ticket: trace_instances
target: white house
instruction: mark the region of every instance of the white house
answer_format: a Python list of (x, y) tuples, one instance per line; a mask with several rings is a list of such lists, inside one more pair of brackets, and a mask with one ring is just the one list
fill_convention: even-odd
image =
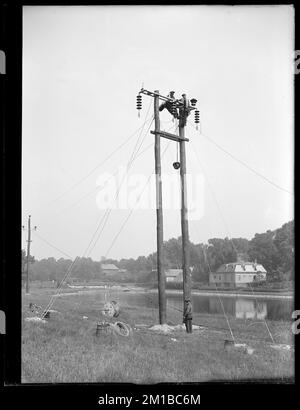
[(212, 284), (217, 284), (217, 286), (229, 287), (247, 287), (249, 283), (264, 281), (266, 280), (266, 275), (267, 273), (265, 269), (261, 264), (254, 262), (245, 262), (239, 261), (234, 263), (223, 264), (216, 272), (209, 275), (209, 282)]

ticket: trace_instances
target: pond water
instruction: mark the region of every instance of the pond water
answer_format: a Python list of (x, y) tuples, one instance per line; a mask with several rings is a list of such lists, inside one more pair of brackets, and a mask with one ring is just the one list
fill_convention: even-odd
[[(281, 299), (261, 298), (237, 296), (229, 297), (231, 296), (219, 297), (216, 295), (193, 295), (192, 299), (193, 305), (193, 311), (196, 313), (223, 314), (222, 304), (220, 302), (221, 298), (226, 314), (233, 317), (244, 319), (254, 319), (261, 320), (265, 319), (272, 320), (291, 320), (291, 314), (294, 309), (294, 303), (292, 299)], [(157, 293), (135, 293), (120, 291), (111, 291), (109, 294), (109, 300), (115, 299), (121, 304), (123, 303), (134, 306), (153, 307), (158, 309), (158, 297)], [(182, 311), (182, 294), (167, 293), (167, 308)]]

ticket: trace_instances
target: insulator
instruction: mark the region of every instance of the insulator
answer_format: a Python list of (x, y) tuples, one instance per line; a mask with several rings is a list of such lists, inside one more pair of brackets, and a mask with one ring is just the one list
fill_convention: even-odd
[(175, 102), (173, 102), (172, 105), (172, 112), (174, 116), (176, 113), (177, 107)]
[(136, 106), (137, 110), (141, 110), (142, 108), (142, 97), (141, 95), (137, 95), (137, 101), (136, 105), (137, 104)]
[(180, 167), (180, 162), (174, 162), (173, 165), (174, 169), (179, 169)]
[(190, 102), (192, 106), (196, 106), (197, 100), (193, 98), (193, 99), (190, 100)]

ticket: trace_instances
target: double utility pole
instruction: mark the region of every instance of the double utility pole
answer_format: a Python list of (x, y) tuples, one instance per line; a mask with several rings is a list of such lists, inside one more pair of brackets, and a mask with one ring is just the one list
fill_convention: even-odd
[[(160, 324), (166, 323), (166, 314), (165, 273), (163, 263), (163, 218), (162, 195), (161, 162), (161, 153), (160, 138), (163, 137), (179, 143), (180, 147), (180, 164), (173, 168), (177, 169), (180, 166), (181, 186), (181, 219), (182, 241), (182, 260), (183, 282), (183, 312), (189, 312), (190, 324), (188, 332), (191, 332), (191, 319), (192, 315), (191, 294), (191, 274), (189, 266), (189, 240), (188, 223), (187, 200), (186, 177), (186, 163), (185, 142), (189, 141), (185, 136), (185, 132), (186, 120), (191, 110), (195, 109), (196, 99), (193, 100), (193, 105), (188, 101), (184, 93), (181, 99), (176, 100), (174, 96), (174, 92), (170, 92), (168, 97), (160, 95), (158, 90), (152, 92), (142, 88), (139, 94), (144, 94), (154, 98), (154, 108), (155, 130), (150, 132), (155, 135), (155, 162), (156, 184), (156, 203), (157, 225), (157, 261), (158, 283), (159, 317)], [(168, 110), (173, 117), (179, 120), (179, 135), (168, 133), (160, 130), (160, 121), (159, 112), (165, 108)], [(160, 101), (163, 101), (160, 107)]]
[[(29, 274), (30, 248), (30, 243), (32, 242), (31, 237), (31, 215), (29, 215), (28, 220), (28, 226), (27, 233), (28, 231), (27, 248), (27, 254), (26, 273), (26, 292), (28, 295), (29, 291)], [(37, 227), (35, 225), (34, 229), (35, 231)], [(22, 227), (25, 231), (26, 230), (24, 226)]]

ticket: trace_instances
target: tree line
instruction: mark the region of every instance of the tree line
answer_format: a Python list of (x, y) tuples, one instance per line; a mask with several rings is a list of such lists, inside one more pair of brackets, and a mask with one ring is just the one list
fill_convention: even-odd
[[(258, 233), (250, 240), (243, 238), (210, 238), (207, 243), (189, 244), (190, 256), (190, 265), (193, 269), (193, 280), (197, 282), (208, 282), (209, 273), (217, 270), (222, 264), (236, 262), (238, 254), (242, 255), (244, 261), (256, 261), (264, 266), (268, 273), (267, 278), (272, 281), (294, 280), (294, 220), (273, 231), (269, 230), (264, 233)], [(113, 275), (115, 281), (150, 282), (156, 280), (155, 270), (156, 266), (156, 251), (147, 256), (141, 256), (134, 258), (116, 260), (112, 259), (106, 259), (102, 262), (115, 264), (119, 269), (126, 269), (127, 273)], [(30, 280), (52, 280), (59, 281), (64, 277), (72, 261), (70, 259), (50, 257), (46, 259), (36, 260), (32, 258), (30, 266)], [(100, 261), (95, 261), (90, 258), (79, 258), (72, 270), (71, 277), (83, 280), (111, 279), (103, 274)], [(181, 236), (164, 242), (164, 268), (181, 268), (182, 259)], [(22, 268), (24, 272), (26, 261), (26, 253), (22, 249)]]

